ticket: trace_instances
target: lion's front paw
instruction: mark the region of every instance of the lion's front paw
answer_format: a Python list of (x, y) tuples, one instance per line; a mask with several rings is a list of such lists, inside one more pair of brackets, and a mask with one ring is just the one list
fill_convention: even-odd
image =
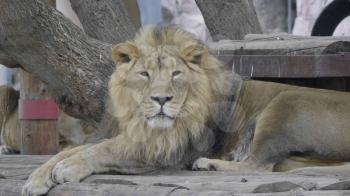
[(53, 170), (52, 174), (52, 178), (54, 182), (61, 184), (67, 182), (78, 182), (84, 178), (92, 174), (93, 170), (92, 169), (89, 165), (87, 161), (80, 156), (76, 155), (61, 161), (57, 163)]
[(200, 158), (198, 159), (197, 159), (194, 163), (192, 167), (193, 170), (210, 171), (215, 171), (217, 170), (217, 166), (213, 161), (212, 163), (212, 159), (204, 158)]
[(22, 190), (22, 196), (34, 196), (46, 194), (55, 184), (54, 184), (49, 175), (48, 176), (50, 177), (42, 176), (34, 176), (29, 178), (26, 182)]

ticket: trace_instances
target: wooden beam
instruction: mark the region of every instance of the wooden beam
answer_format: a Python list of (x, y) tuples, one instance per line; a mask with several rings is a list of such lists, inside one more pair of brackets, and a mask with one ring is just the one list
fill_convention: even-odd
[(209, 43), (210, 50), (224, 63), (228, 66), (233, 68), (235, 72), (245, 77), (252, 78), (309, 78), (332, 77), (350, 77), (350, 42), (348, 37), (339, 37), (335, 38), (329, 37), (322, 38), (318, 37), (305, 38), (305, 37), (285, 35), (248, 35), (244, 41), (231, 41), (229, 40)]
[[(20, 102), (19, 106), (21, 137), (21, 148), (20, 150), (21, 154), (34, 155), (56, 154), (59, 149), (59, 139), (57, 121), (58, 117), (58, 111), (53, 111), (54, 115), (57, 115), (50, 119), (45, 119), (46, 117), (39, 115), (33, 116), (33, 112), (37, 113), (36, 111), (40, 110), (49, 110), (49, 108), (44, 108), (44, 105), (38, 105), (37, 108), (25, 108), (23, 104), (30, 103), (28, 105), (33, 104), (28, 102), (30, 100), (49, 100), (51, 99), (47, 89), (46, 85), (43, 83), (36, 77), (31, 74), (21, 70), (20, 73)], [(48, 4), (53, 7), (57, 6), (55, 0), (48, 0)], [(54, 105), (54, 109), (58, 107), (52, 100), (52, 102)], [(30, 115), (25, 116), (24, 113), (28, 113)], [(35, 111), (30, 111), (31, 110), (37, 110)], [(35, 119), (28, 119), (33, 118)]]
[[(57, 126), (57, 118), (47, 119), (41, 118), (37, 116), (33, 116), (33, 119), (30, 119), (30, 115), (38, 112), (34, 111), (27, 111), (30, 110), (41, 110), (45, 108), (36, 108), (29, 109), (24, 106), (25, 102), (31, 100), (49, 100), (51, 99), (45, 84), (44, 84), (36, 77), (28, 73), (21, 69), (20, 74), (20, 100), (22, 104), (19, 105), (20, 120), (21, 138), (21, 148), (20, 150), (21, 154), (34, 155), (57, 154), (59, 147), (59, 138)], [(30, 114), (28, 115), (22, 115), (26, 113)], [(46, 107), (42, 105), (41, 107)]]
[(315, 40), (320, 41), (324, 40), (343, 41), (350, 41), (350, 36), (307, 36), (295, 35), (284, 33), (278, 33), (274, 34), (247, 34), (244, 38), (245, 41), (261, 41), (265, 40), (265, 41), (284, 40), (296, 40), (294, 41), (300, 40), (298, 41), (307, 40)]
[(235, 72), (244, 77), (257, 78), (309, 78), (332, 77), (350, 77), (350, 53), (343, 53), (345, 54), (323, 55), (300, 55), (294, 56), (272, 55), (236, 55), (232, 56), (233, 60), (233, 67)]

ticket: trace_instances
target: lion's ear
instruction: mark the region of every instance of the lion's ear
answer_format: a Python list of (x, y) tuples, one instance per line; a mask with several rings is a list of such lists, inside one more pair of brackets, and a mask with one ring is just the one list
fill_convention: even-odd
[(127, 63), (131, 61), (131, 59), (136, 58), (137, 58), (139, 53), (137, 47), (135, 46), (131, 43), (125, 42), (127, 43), (121, 43), (114, 46), (113, 45), (112, 52), (112, 57), (113, 61), (117, 64)]
[(186, 47), (181, 51), (181, 55), (184, 60), (191, 63), (199, 65), (204, 61), (208, 54), (208, 50), (204, 45), (200, 44), (195, 44)]

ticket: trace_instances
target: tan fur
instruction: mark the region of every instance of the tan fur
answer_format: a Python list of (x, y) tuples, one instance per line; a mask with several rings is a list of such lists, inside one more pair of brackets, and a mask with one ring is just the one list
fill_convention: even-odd
[[(101, 126), (108, 126), (113, 132), (113, 138), (98, 144), (60, 153), (32, 174), (23, 189), (23, 195), (45, 194), (56, 183), (78, 181), (94, 173), (116, 171), (121, 173), (136, 174), (162, 168), (178, 168), (193, 167), (193, 169), (206, 170), (210, 169), (239, 171), (252, 170), (272, 171), (274, 167), (285, 168), (289, 164), (285, 160), (296, 154), (300, 154), (304, 157), (302, 166), (318, 163), (322, 160), (330, 160), (329, 165), (350, 159), (350, 123), (347, 119), (350, 115), (350, 94), (331, 91), (311, 89), (266, 82), (244, 81), (230, 73), (225, 70), (223, 65), (212, 55), (204, 45), (183, 30), (172, 27), (158, 27), (143, 29), (134, 39), (112, 47), (112, 57), (117, 65), (116, 71), (112, 74), (109, 84), (109, 99), (107, 103), (107, 111)], [(234, 94), (234, 102), (225, 102), (231, 98), (230, 91)], [(227, 126), (223, 126), (223, 120), (227, 120)], [(224, 104), (229, 111), (223, 109)], [(205, 156), (210, 158), (199, 158)]]
[[(210, 105), (222, 101), (223, 97), (230, 89), (230, 74), (224, 71), (223, 66), (211, 55), (209, 55), (207, 48), (197, 40), (193, 39), (192, 35), (179, 29), (168, 27), (161, 29), (146, 29), (140, 32), (138, 36), (132, 41), (125, 43), (119, 44), (114, 47), (112, 56), (118, 65), (117, 71), (112, 74), (109, 84), (110, 99), (114, 109), (111, 115), (118, 119), (119, 125), (118, 129), (123, 132), (120, 137), (124, 137), (124, 141), (128, 143), (132, 140), (132, 142), (138, 143), (139, 148), (128, 144), (119, 144), (118, 150), (128, 159), (142, 160), (150, 164), (161, 161), (166, 165), (171, 165), (178, 164), (185, 153), (181, 149), (193, 140), (196, 140), (201, 137), (210, 116)], [(170, 103), (169, 108), (173, 108), (173, 113), (178, 116), (175, 121), (175, 124), (170, 128), (165, 130), (159, 129), (153, 129), (145, 124), (145, 120), (142, 113), (139, 109), (140, 105), (144, 109), (152, 106), (151, 100), (146, 96), (152, 96), (152, 94), (169, 94), (174, 95), (174, 99)], [(161, 80), (165, 78), (166, 82), (171, 80), (171, 72), (178, 69), (181, 69), (183, 77), (179, 84), (173, 86), (168, 83), (163, 84), (162, 81), (154, 81), (150, 86), (146, 86), (146, 82), (142, 81), (136, 72), (147, 69), (155, 75), (151, 77)], [(128, 53), (132, 61), (125, 63), (121, 57)], [(184, 64), (182, 59), (188, 62), (196, 60), (200, 60), (203, 62), (197, 62), (199, 66), (192, 63)], [(163, 65), (159, 65), (158, 58), (162, 59), (162, 63), (169, 63), (169, 68)], [(158, 66), (163, 66), (162, 73), (157, 72)], [(132, 86), (136, 82), (145, 84)], [(176, 156), (179, 160), (174, 159)], [(199, 59), (192, 59), (195, 57)], [(163, 77), (162, 79), (156, 77)]]
[[(178, 167), (183, 168), (189, 165), (201, 155), (209, 154), (214, 143), (215, 131), (210, 123), (215, 117), (218, 111), (213, 112), (211, 108), (224, 100), (231, 89), (231, 82), (232, 76), (216, 58), (209, 53), (207, 47), (197, 40), (190, 34), (180, 29), (172, 27), (156, 27), (142, 30), (133, 40), (114, 46), (112, 52), (112, 57), (117, 65), (116, 71), (112, 74), (109, 84), (109, 90), (110, 98), (107, 102), (107, 111), (104, 122), (114, 121), (118, 123), (110, 123), (114, 138), (83, 150), (66, 159), (59, 158), (61, 153), (31, 176), (23, 191), (23, 195), (44, 193), (53, 185), (47, 182), (52, 169), (46, 169), (54, 166), (52, 178), (53, 182), (76, 181), (94, 172), (100, 172), (113, 170), (123, 173), (140, 173), (157, 168)], [(161, 106), (155, 101), (156, 97), (169, 99), (163, 107), (164, 114), (161, 114)], [(80, 165), (73, 168), (65, 168), (69, 165)], [(80, 174), (76, 175), (75, 169), (80, 169)]]
[(19, 92), (18, 92), (11, 88), (6, 86), (0, 86), (0, 111), (1, 139), (0, 154), (10, 154), (15, 152), (19, 150), (20, 146), (20, 142), (19, 131), (19, 123), (16, 119), (18, 115), (16, 108), (17, 108), (17, 102), (19, 98)]
[[(349, 119), (350, 113), (350, 95), (349, 93), (326, 90), (306, 88), (268, 82), (250, 81), (242, 81), (240, 89), (237, 94), (237, 97), (231, 117), (233, 126), (232, 133), (225, 140), (225, 146), (222, 153), (225, 156), (240, 162), (230, 161), (225, 161), (214, 159), (199, 159), (194, 164), (194, 169), (209, 169), (239, 171), (249, 170), (278, 171), (284, 171), (301, 167), (338, 165), (350, 160), (350, 147), (349, 143), (350, 139), (350, 123)], [(254, 136), (250, 139), (246, 140), (245, 135), (252, 129)], [(298, 154), (303, 157), (296, 159), (294, 154)]]

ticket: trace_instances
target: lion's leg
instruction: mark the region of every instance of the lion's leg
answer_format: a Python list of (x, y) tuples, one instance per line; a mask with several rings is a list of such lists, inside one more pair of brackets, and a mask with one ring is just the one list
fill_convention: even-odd
[(58, 183), (71, 182), (77, 182), (90, 175), (94, 173), (98, 173), (110, 171), (116, 171), (120, 173), (132, 174), (136, 174), (143, 173), (154, 170), (154, 168), (146, 165), (137, 161), (133, 161), (132, 158), (127, 158), (120, 150), (125, 148), (119, 144), (125, 144), (124, 139), (118, 137), (100, 143), (92, 146), (86, 149), (79, 152), (68, 158), (57, 163), (53, 170), (52, 174), (52, 178), (54, 182)]
[(125, 147), (117, 144), (125, 144), (125, 139), (117, 137), (94, 145), (78, 147), (58, 154), (33, 173), (27, 182), (23, 190), (23, 195), (33, 195), (44, 194), (57, 183), (72, 182), (77, 182), (94, 173), (99, 173), (109, 171), (116, 171), (121, 173), (134, 174), (142, 173), (155, 170), (155, 169), (137, 161), (128, 160), (120, 150)]
[(229, 161), (217, 159), (199, 158), (194, 163), (192, 169), (195, 170), (204, 170), (225, 171), (272, 171), (273, 165), (273, 164), (258, 165), (257, 162), (252, 160), (253, 159), (248, 159), (244, 161), (239, 162)]
[(325, 160), (317, 159), (310, 157), (301, 157), (293, 156), (286, 159), (274, 165), (273, 171), (277, 172), (281, 172), (288, 171), (300, 168), (309, 167), (316, 167), (323, 166), (321, 167), (330, 166), (338, 166), (343, 165), (348, 163), (340, 161)]
[(49, 189), (53, 187), (56, 184), (52, 181), (51, 176), (52, 170), (57, 163), (66, 158), (71, 156), (76, 153), (88, 147), (88, 145), (83, 145), (85, 146), (81, 146), (65, 151), (63, 151), (54, 156), (47, 162), (33, 172), (29, 177), (24, 186), (22, 191), (22, 195), (26, 196), (29, 195), (33, 196), (34, 195), (39, 195), (47, 193)]
[(303, 145), (299, 143), (293, 138), (293, 134), (289, 133), (289, 130), (284, 127), (282, 122), (275, 122), (274, 118), (275, 119), (279, 119), (275, 116), (281, 114), (267, 110), (266, 110), (259, 116), (255, 124), (255, 128), (253, 140), (247, 142), (251, 142), (250, 147), (250, 151), (247, 159), (239, 162), (219, 160), (215, 159), (211, 159), (201, 158), (196, 161), (193, 166), (194, 169), (203, 170), (218, 170), (241, 171), (272, 171), (273, 167), (276, 163), (280, 162), (285, 159), (289, 156), (291, 152), (303, 149)]

